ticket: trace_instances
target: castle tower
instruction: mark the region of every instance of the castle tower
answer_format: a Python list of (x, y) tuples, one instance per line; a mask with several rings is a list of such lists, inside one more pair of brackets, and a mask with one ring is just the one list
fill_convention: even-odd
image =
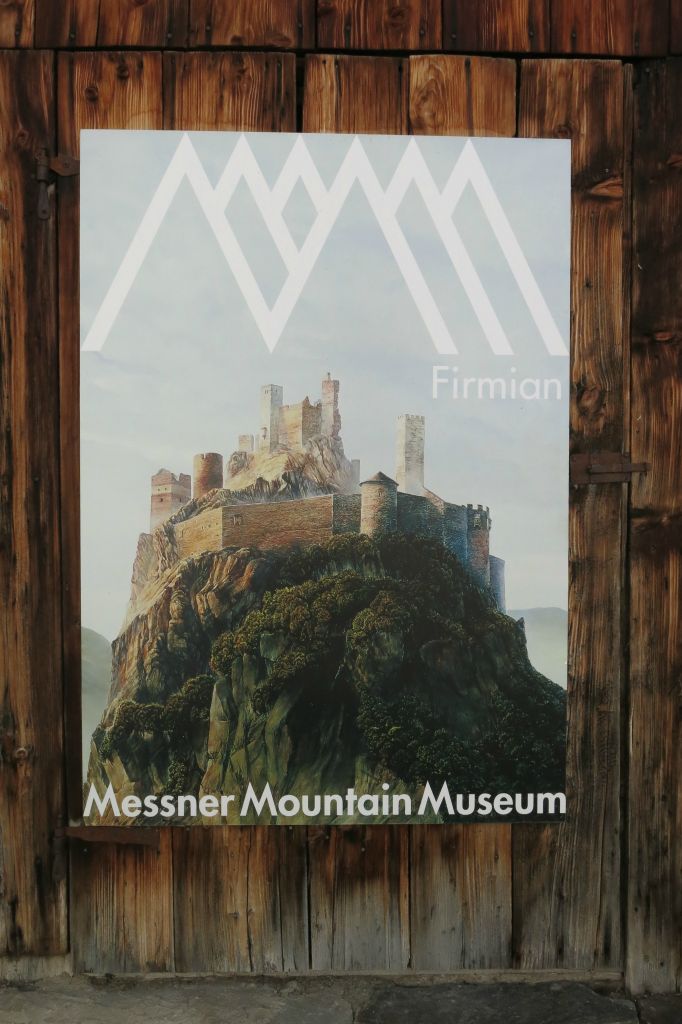
[(490, 569), (490, 586), (497, 605), (500, 611), (506, 612), (505, 593), (505, 561), (499, 557), (491, 555), (489, 559)]
[(152, 532), (171, 515), (189, 500), (191, 495), (191, 477), (187, 474), (181, 474), (177, 477), (167, 469), (162, 468), (151, 477), (150, 531)]
[(468, 523), (467, 510), (465, 506), (454, 505), (446, 503), (443, 510), (443, 544), (451, 553), (455, 555), (462, 565), (466, 566), (468, 562)]
[(340, 436), (341, 422), (338, 402), (339, 390), (339, 381), (331, 378), (331, 374), (327, 373), (321, 384), (321, 419), (320, 434), (335, 439)]
[(223, 456), (218, 453), (202, 453), (194, 455), (193, 466), (193, 496), (196, 500), (215, 488), (223, 488)]
[(424, 455), (425, 433), (425, 417), (416, 415), (404, 414), (398, 416), (396, 438), (396, 478), (400, 489), (407, 493), (419, 495), (423, 494), (424, 488)]
[(373, 536), (397, 531), (397, 483), (381, 472), (379, 472), (360, 484), (361, 500), (361, 511), (360, 532), (369, 536)]
[(488, 586), (490, 582), (489, 536), (491, 521), (488, 507), (467, 505), (467, 565), (472, 575), (481, 586)]
[(240, 434), (238, 437), (238, 446), (237, 450), (242, 453), (252, 454), (254, 450), (254, 436), (251, 434)]
[(283, 387), (278, 385), (270, 384), (261, 386), (260, 409), (260, 430), (259, 435), (260, 441), (259, 445), (261, 449), (272, 451), (277, 447), (279, 436), (279, 412), (283, 402)]

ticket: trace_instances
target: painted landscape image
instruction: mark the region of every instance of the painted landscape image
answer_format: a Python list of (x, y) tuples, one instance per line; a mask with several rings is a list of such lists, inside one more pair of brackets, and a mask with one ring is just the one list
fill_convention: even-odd
[[(217, 285), (216, 246), (186, 183), (182, 185), (102, 350), (82, 356), (83, 576), (83, 790), (124, 796), (244, 794), (248, 786), (275, 795), (409, 793), (417, 804), (427, 785), (461, 794), (562, 792), (564, 786), (566, 713), (565, 418), (538, 394), (521, 401), (453, 402), (451, 380), (440, 396), (436, 378), (455, 362), (434, 352), (427, 331), (364, 195), (354, 193), (305, 289), (273, 353), (264, 346), (233, 281)], [(538, 331), (516, 300), (508, 299), (515, 376), (549, 367), (557, 384), (566, 380), (567, 358), (558, 371), (550, 353), (537, 356)], [(116, 266), (115, 252), (95, 257), (83, 281), (85, 330)], [(237, 799), (224, 819), (176, 816), (168, 823), (310, 823), (310, 815), (240, 814)], [(458, 295), (448, 295), (452, 319), (463, 322), (486, 375), (493, 360), (475, 316)], [(123, 255), (145, 200), (123, 200), (113, 173), (109, 185)], [(292, 190), (288, 227), (302, 248), (310, 228), (306, 197)], [(515, 282), (494, 259), (482, 273), (503, 298)], [(83, 203), (110, 136), (123, 133), (91, 133), (93, 177), (84, 177)], [(232, 214), (244, 250), (255, 230), (245, 201)], [(553, 242), (530, 205), (527, 214), (537, 251)], [(546, 270), (557, 279), (557, 320), (564, 320), (565, 264)], [(379, 812), (364, 823), (414, 820), (412, 816)], [(374, 278), (364, 285), (349, 269), (355, 257)], [(271, 148), (272, 181), (282, 160), (281, 136)], [(89, 823), (122, 823), (109, 812), (94, 810)], [(360, 819), (342, 812), (318, 820), (337, 825)], [(442, 808), (419, 821), (450, 820)], [(263, 258), (265, 279), (281, 270)]]

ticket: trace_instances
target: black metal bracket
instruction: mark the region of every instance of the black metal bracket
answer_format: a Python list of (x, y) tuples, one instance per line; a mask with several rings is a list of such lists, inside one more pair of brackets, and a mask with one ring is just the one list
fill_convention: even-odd
[(37, 214), (39, 219), (44, 220), (50, 219), (50, 204), (48, 192), (48, 186), (53, 180), (53, 176), (66, 177), (77, 175), (79, 171), (79, 160), (63, 153), (50, 157), (45, 149), (38, 151), (36, 162), (36, 180), (38, 184), (38, 197)]
[(634, 473), (646, 474), (649, 468), (649, 463), (631, 463), (629, 453), (608, 452), (574, 453), (570, 458), (570, 485), (586, 485), (598, 483), (615, 483), (630, 482)]

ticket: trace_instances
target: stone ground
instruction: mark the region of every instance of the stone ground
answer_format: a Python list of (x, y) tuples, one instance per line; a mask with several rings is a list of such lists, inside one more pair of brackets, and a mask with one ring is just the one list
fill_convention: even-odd
[(647, 997), (636, 1002), (621, 995), (601, 994), (580, 983), (430, 984), (361, 977), (296, 978), (291, 980), (224, 978), (200, 979), (140, 979), (65, 977), (36, 982), (0, 986), (0, 1024), (164, 1024), (369, 1024), (639, 1024), (682, 1024), (682, 996)]

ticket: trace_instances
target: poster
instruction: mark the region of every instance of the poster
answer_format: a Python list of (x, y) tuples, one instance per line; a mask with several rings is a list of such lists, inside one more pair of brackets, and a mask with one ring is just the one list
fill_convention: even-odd
[(81, 482), (83, 782), (85, 820), (90, 824), (424, 823), (558, 817), (565, 812), (569, 332), (570, 142), (545, 140), (215, 133), (85, 131), (81, 133)]

